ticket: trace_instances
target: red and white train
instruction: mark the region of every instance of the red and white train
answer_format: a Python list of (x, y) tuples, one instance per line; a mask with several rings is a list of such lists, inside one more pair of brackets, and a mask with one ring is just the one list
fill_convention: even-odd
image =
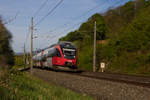
[(62, 68), (77, 69), (77, 58), (78, 60), (77, 52), (77, 48), (75, 48), (75, 46), (70, 42), (60, 42), (60, 43), (53, 45), (50, 47), (46, 49), (45, 49), (33, 56), (34, 66), (41, 67), (47, 67), (57, 69)]

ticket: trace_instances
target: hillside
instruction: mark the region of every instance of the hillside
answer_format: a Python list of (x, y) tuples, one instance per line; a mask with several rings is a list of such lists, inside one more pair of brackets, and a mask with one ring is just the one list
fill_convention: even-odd
[[(79, 62), (78, 66), (83, 69), (92, 70), (93, 54), (93, 39), (94, 21), (98, 22), (97, 23), (97, 69), (99, 69), (99, 63), (102, 61), (107, 63), (107, 66), (106, 71), (113, 72), (121, 73), (138, 74), (150, 74), (150, 42), (150, 0), (135, 0), (137, 1), (132, 1), (128, 2), (124, 5), (116, 8), (115, 9), (111, 9), (106, 12), (102, 15), (98, 13), (89, 18), (87, 22), (83, 23), (79, 28), (79, 29), (69, 33), (68, 34), (67, 36), (60, 38), (60, 40), (70, 41), (75, 43), (74, 44), (79, 48)], [(101, 40), (106, 41), (108, 41), (105, 43), (101, 43)], [(136, 7), (135, 5), (136, 2)]]

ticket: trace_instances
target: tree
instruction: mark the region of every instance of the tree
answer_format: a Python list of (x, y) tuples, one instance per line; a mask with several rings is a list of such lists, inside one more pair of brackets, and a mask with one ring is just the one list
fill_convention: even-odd
[(91, 17), (89, 18), (87, 22), (84, 23), (80, 26), (79, 31), (81, 31), (82, 34), (82, 31), (84, 35), (89, 35), (92, 39), (93, 37), (94, 27), (94, 23), (96, 20), (97, 24), (97, 31), (96, 29), (97, 33), (97, 40), (102, 40), (106, 39), (106, 34), (108, 30), (106, 29), (108, 29), (105, 23), (103, 16), (101, 16), (101, 15), (97, 13), (95, 14)]
[(11, 47), (12, 40), (10, 39), (12, 39), (12, 35), (11, 34), (5, 27), (2, 22), (1, 17), (0, 19), (0, 65), (4, 65), (2, 66), (7, 65), (13, 65), (14, 63), (14, 55), (13, 51)]

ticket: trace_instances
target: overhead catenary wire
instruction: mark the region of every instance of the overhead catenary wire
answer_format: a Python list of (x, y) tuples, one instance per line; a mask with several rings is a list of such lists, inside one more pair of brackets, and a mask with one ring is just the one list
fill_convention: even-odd
[[(112, 6), (113, 9), (114, 5), (117, 5), (121, 3), (123, 1), (121, 0), (118, 1), (114, 4)], [(81, 23), (77, 24), (78, 25)], [(75, 25), (74, 24), (74, 26), (75, 26)], [(56, 36), (55, 35), (55, 37), (56, 37)]]
[(27, 30), (27, 32), (24, 43), (25, 47), (26, 50), (28, 46), (27, 47), (29, 37), (30, 35), (30, 27), (28, 27)]
[(5, 25), (10, 23), (15, 20), (16, 20), (16, 19), (19, 14), (19, 12), (17, 12), (14, 18), (12, 18), (3, 23)]
[[(45, 0), (38, 10), (34, 13), (33, 18), (35, 18), (38, 14), (44, 7), (47, 3), (48, 1), (49, 0)], [(27, 45), (27, 42), (29, 41), (27, 41), (30, 35), (30, 26), (28, 30), (27, 28), (28, 31), (25, 39), (24, 44)]]
[[(79, 19), (87, 14), (92, 11), (102, 6), (99, 5), (99, 4), (95, 6), (82, 14), (75, 18), (72, 19), (75, 20)], [(70, 24), (70, 22), (66, 22), (66, 23), (60, 26), (60, 28), (64, 27)], [(54, 31), (58, 29), (56, 27), (55, 29), (48, 31), (50, 32), (54, 30)]]
[[(73, 27), (73, 28), (78, 25), (82, 23), (84, 23), (82, 22), (84, 21), (73, 24), (73, 26), (71, 26), (68, 30), (72, 28)], [(97, 7), (98, 9), (98, 5), (96, 6), (85, 13), (86, 14), (91, 11), (96, 9)], [(112, 4), (112, 8), (114, 5), (120, 4), (122, 0), (120, 0), (113, 5)], [(79, 19), (81, 17), (80, 15)], [(103, 4), (103, 6), (104, 6), (104, 5)], [(82, 16), (83, 16), (83, 15), (82, 14)]]
[[(33, 18), (35, 18), (42, 9), (43, 9), (46, 4), (47, 4), (48, 0), (45, 0), (38, 10), (34, 13)], [(27, 42), (28, 37), (29, 39), (30, 31), (30, 26), (27, 33), (29, 34), (27, 36), (26, 34), (25, 45)]]
[[(76, 27), (76, 26), (81, 24), (82, 23), (84, 22), (82, 21), (77, 23), (76, 23), (71, 26), (63, 31), (64, 32), (68, 31), (73, 28)], [(98, 5), (94, 7), (83, 14), (80, 16), (76, 18), (79, 18), (83, 16), (83, 15), (88, 13), (93, 10), (99, 7), (99, 5)], [(121, 3), (123, 1), (121, 0), (117, 1), (114, 5), (110, 6), (113, 7), (115, 5), (117, 5)], [(55, 37), (57, 37), (55, 36), (60, 34), (56, 34), (54, 35), (49, 35), (53, 37), (54, 36)], [(82, 31), (77, 31), (80, 32), (84, 32)], [(62, 36), (64, 33), (62, 34), (61, 32)], [(64, 25), (66, 25), (65, 23)]]
[[(61, 4), (63, 0), (62, 0), (49, 12), (40, 20), (39, 21), (39, 22), (35, 24), (35, 26), (42, 22), (45, 18), (49, 15)], [(101, 6), (98, 5), (94, 7), (88, 10), (88, 11), (81, 15), (76, 18), (77, 19), (83, 16), (85, 16), (85, 15), (99, 7)], [(73, 27), (73, 28), (78, 25), (84, 22), (82, 21), (83, 22), (73, 24), (71, 27), (67, 28), (67, 30), (66, 29), (63, 31), (68, 31), (69, 30)], [(120, 0), (114, 4), (113, 5), (113, 6), (121, 2), (121, 0)], [(54, 36), (56, 37), (56, 33)], [(65, 23), (64, 26), (66, 25)]]
[[(72, 26), (66, 30), (63, 31), (68, 31), (78, 25), (84, 22), (80, 22), (80, 23), (73, 24), (73, 26)], [(120, 0), (113, 5), (112, 4), (112, 8), (114, 5), (117, 5), (121, 3), (123, 1), (121, 0)], [(95, 8), (96, 8), (96, 7), (95, 6)]]
[(63, 1), (64, 0), (60, 0), (54, 7), (55, 8), (53, 8), (43, 17), (34, 25), (34, 27), (41, 23), (44, 19), (52, 13)]
[(92, 11), (102, 6), (98, 5), (100, 4), (97, 5), (90, 9), (86, 12), (75, 18), (73, 19), (78, 19), (86, 15)]
[(30, 35), (30, 25), (27, 30), (27, 35), (26, 36), (25, 43), (27, 43), (27, 41)]
[[(49, 13), (42, 18), (39, 22), (34, 25), (35, 27), (37, 25), (45, 19), (48, 15), (52, 13), (52, 11), (56, 9), (58, 5), (59, 6), (62, 2), (64, 0), (61, 0)], [(88, 11), (88, 12), (85, 13), (78, 17), (82, 17), (82, 15), (84, 15), (97, 8), (98, 7), (100, 6), (98, 5), (96, 6)], [(81, 21), (80, 23), (74, 24), (73, 27), (76, 25), (78, 25), (82, 23)], [(55, 34), (54, 37), (56, 36)]]
[[(90, 9), (86, 12), (75, 18), (73, 19), (78, 19), (82, 17), (83, 16), (84, 16), (90, 12), (100, 7), (102, 7), (99, 5), (98, 5), (94, 6), (94, 7)], [(71, 26), (69, 26), (71, 27), (67, 29), (68, 30), (75, 27), (76, 26), (84, 22), (82, 21), (77, 23), (76, 23)], [(117, 1), (114, 5), (110, 6), (113, 7), (113, 6), (121, 3), (123, 1), (121, 0)], [(67, 27), (68, 23), (66, 23), (61, 26), (64, 27), (65, 27), (65, 24)], [(106, 6), (103, 4), (102, 6)], [(65, 30), (63, 31), (66, 31), (66, 28)], [(55, 28), (55, 30), (56, 30), (56, 29)]]
[(34, 19), (38, 14), (44, 7), (47, 3), (48, 1), (49, 0), (45, 0), (38, 10), (37, 10), (33, 16)]
[[(92, 11), (100, 7), (106, 6), (103, 4), (102, 6), (98, 4), (98, 5), (95, 6), (84, 13), (75, 18), (72, 19), (76, 20), (79, 19), (86, 15)], [(81, 22), (76, 23), (69, 27), (72, 27), (67, 29), (67, 30), (71, 29), (73, 26), (73, 28), (78, 25), (82, 23), (83, 23), (83, 21)], [(66, 26), (70, 25), (70, 22), (68, 22), (59, 27), (60, 28), (62, 28)], [(117, 1), (114, 5), (111, 6), (113, 7), (115, 5), (119, 4), (122, 0)], [(49, 31), (50, 32), (57, 30), (57, 28), (54, 29)], [(65, 28), (64, 32), (66, 30)], [(48, 33), (48, 32), (47, 31), (47, 33)]]
[[(44, 19), (54, 11), (63, 1), (64, 0), (62, 0), (56, 4), (53, 9), (49, 11), (46, 15), (35, 24), (34, 27), (41, 23)], [(35, 18), (36, 16), (39, 12), (46, 4), (48, 1), (49, 0), (46, 0), (37, 11), (34, 15)], [(28, 36), (26, 38), (25, 42), (27, 45), (27, 39), (28, 39), (30, 34), (28, 34)], [(32, 18), (33, 18), (33, 17), (32, 16)], [(30, 31), (30, 28), (29, 29)]]

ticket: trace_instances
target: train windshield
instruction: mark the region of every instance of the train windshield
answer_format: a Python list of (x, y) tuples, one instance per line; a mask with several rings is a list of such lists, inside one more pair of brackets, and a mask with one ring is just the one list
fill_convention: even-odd
[(63, 53), (65, 58), (70, 59), (74, 59), (76, 55), (76, 50), (75, 49), (71, 49), (63, 48)]

